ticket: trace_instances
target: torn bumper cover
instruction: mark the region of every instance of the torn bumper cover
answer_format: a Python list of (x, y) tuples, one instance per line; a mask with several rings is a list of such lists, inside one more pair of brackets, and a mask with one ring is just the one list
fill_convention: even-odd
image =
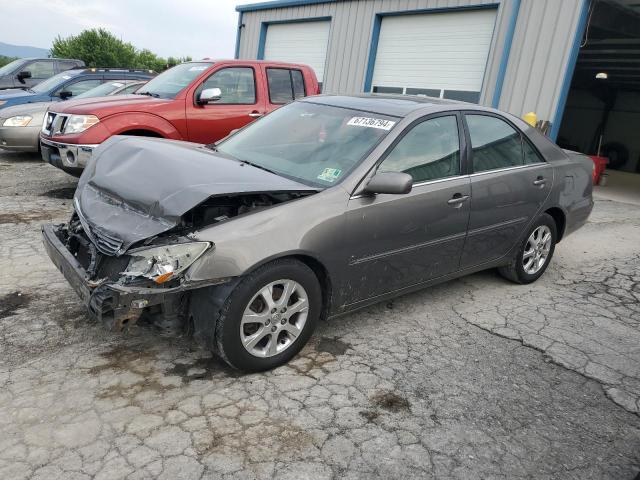
[(135, 323), (146, 309), (156, 306), (163, 306), (163, 313), (175, 314), (181, 299), (185, 292), (203, 287), (225, 283), (229, 279), (221, 279), (202, 282), (185, 282), (177, 286), (163, 287), (129, 286), (114, 282), (98, 282), (90, 280), (87, 271), (68, 249), (60, 238), (65, 230), (64, 225), (44, 224), (42, 228), (44, 245), (48, 255), (82, 300), (92, 317), (100, 321), (111, 330), (120, 330), (126, 326)]

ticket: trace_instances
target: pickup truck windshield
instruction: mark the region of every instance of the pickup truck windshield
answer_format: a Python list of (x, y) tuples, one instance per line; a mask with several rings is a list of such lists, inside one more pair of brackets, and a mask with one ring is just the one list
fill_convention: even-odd
[(40, 83), (33, 87), (32, 86), (32, 91), (36, 93), (45, 93), (50, 91), (51, 89), (56, 88), (62, 84), (67, 80), (80, 74), (84, 70), (67, 70), (67, 71), (59, 73)]
[(13, 61), (6, 65), (0, 68), (0, 76), (8, 75), (9, 74), (13, 72), (20, 64), (24, 63), (24, 60), (19, 59)]
[(327, 187), (338, 184), (389, 132), (397, 122), (397, 118), (382, 115), (301, 101), (282, 107), (218, 144), (215, 149), (238, 160), (311, 186)]
[(135, 94), (148, 95), (163, 98), (174, 98), (182, 90), (186, 87), (198, 76), (213, 65), (212, 63), (185, 63), (175, 66), (159, 75), (150, 81), (142, 88)]

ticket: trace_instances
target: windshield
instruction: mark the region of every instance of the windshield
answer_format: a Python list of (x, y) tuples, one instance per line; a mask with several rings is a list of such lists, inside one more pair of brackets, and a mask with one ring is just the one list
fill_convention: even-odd
[(0, 76), (8, 75), (9, 74), (13, 72), (19, 65), (24, 63), (24, 60), (20, 59), (16, 60), (15, 60), (0, 68)]
[(136, 94), (147, 94), (153, 96), (164, 98), (174, 98), (182, 90), (186, 87), (198, 76), (213, 65), (212, 63), (185, 63), (178, 65), (162, 73), (148, 82), (143, 88), (136, 92)]
[(85, 98), (89, 98), (102, 96), (106, 96), (110, 94), (116, 90), (124, 86), (126, 84), (123, 82), (107, 82), (85, 92), (75, 96), (74, 99)]
[(40, 83), (33, 87), (32, 86), (32, 91), (36, 93), (44, 93), (48, 92), (52, 89), (56, 88), (66, 81), (79, 74), (83, 71), (81, 70), (67, 70), (67, 71), (59, 73)]
[(339, 183), (365, 156), (389, 131), (398, 122), (396, 118), (383, 115), (305, 102), (294, 102), (277, 110), (215, 146), (219, 152), (308, 185), (326, 187)]

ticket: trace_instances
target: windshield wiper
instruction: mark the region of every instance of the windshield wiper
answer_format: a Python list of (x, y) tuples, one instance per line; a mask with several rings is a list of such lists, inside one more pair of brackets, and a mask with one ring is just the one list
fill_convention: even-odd
[(275, 175), (279, 175), (278, 173), (265, 167), (258, 164), (253, 163), (245, 160), (240, 160), (240, 163), (243, 164), (247, 164), (253, 166), (253, 167), (261, 169)]
[(217, 147), (215, 143), (205, 144), (205, 148), (209, 149), (215, 152), (219, 151), (218, 150)]
[(159, 94), (150, 92), (149, 91), (145, 91), (143, 92), (135, 92), (135, 94), (140, 95), (144, 95), (156, 98), (159, 98), (160, 96)]

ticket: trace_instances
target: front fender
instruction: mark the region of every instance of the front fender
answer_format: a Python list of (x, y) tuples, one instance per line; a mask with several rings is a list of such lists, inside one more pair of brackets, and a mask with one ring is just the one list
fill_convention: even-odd
[(164, 118), (157, 115), (143, 112), (124, 112), (108, 116), (100, 121), (112, 135), (118, 135), (131, 130), (146, 130), (151, 131), (164, 138), (179, 140), (184, 140), (184, 137), (173, 124)]

